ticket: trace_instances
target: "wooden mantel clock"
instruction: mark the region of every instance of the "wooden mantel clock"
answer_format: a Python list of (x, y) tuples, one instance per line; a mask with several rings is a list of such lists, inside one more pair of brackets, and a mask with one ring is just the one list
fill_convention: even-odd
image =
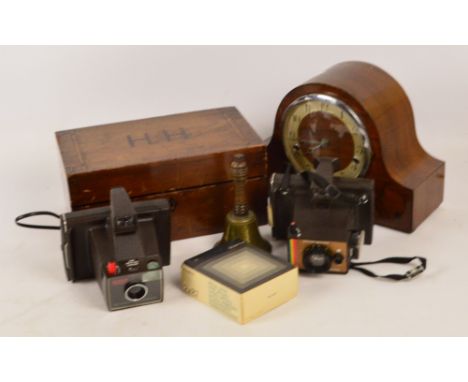
[(377, 224), (410, 233), (441, 204), (443, 198), (444, 176), (444, 162), (431, 157), (422, 147), (417, 139), (412, 108), (409, 100), (399, 83), (383, 70), (373, 65), (361, 62), (344, 62), (333, 67), (292, 90), (285, 96), (278, 108), (273, 136), (268, 147), (269, 172), (282, 172), (288, 160), (296, 171), (314, 170), (314, 159), (320, 156), (339, 157), (341, 166), (335, 175), (349, 177), (365, 177), (375, 180), (375, 220)]

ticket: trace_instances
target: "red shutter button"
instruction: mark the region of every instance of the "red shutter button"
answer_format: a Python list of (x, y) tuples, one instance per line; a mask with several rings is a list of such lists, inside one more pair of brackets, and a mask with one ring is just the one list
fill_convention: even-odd
[(114, 276), (118, 274), (118, 270), (119, 270), (118, 266), (116, 262), (108, 262), (106, 266), (106, 269), (108, 276)]

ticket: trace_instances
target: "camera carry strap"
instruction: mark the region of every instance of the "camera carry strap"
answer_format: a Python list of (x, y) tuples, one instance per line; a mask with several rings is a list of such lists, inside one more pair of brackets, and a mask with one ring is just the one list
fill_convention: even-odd
[[(425, 271), (427, 263), (426, 258), (417, 256), (413, 257), (391, 257), (382, 259), (377, 261), (367, 262), (350, 262), (350, 268), (358, 271), (370, 277), (391, 279), (396, 281), (413, 279), (415, 277)], [(419, 260), (419, 264), (405, 273), (403, 274), (397, 274), (379, 275), (361, 266), (369, 265), (385, 263), (404, 264), (408, 264), (415, 260)]]
[(48, 225), (42, 225), (25, 223), (21, 222), (22, 220), (35, 216), (51, 216), (60, 219), (60, 215), (57, 214), (53, 212), (47, 211), (33, 211), (35, 212), (26, 213), (16, 217), (15, 219), (15, 223), (19, 226), (28, 228), (41, 229), (59, 230), (61, 228), (60, 225), (56, 226)]

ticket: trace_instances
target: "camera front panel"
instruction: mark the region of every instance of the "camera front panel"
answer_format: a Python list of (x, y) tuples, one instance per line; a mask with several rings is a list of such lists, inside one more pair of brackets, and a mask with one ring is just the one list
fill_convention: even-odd
[(157, 240), (151, 245), (152, 240), (150, 240), (144, 245), (146, 250), (151, 249), (153, 253), (142, 257), (131, 251), (131, 245), (125, 259), (119, 260), (114, 257), (113, 244), (110, 234), (105, 227), (98, 227), (89, 231), (92, 245), (91, 251), (94, 262), (94, 269), (96, 269), (96, 279), (101, 288), (109, 310), (115, 310), (147, 304), (159, 302), (163, 301), (163, 274), (162, 268), (164, 264), (164, 259), (157, 252)]
[(103, 291), (109, 310), (116, 310), (159, 302), (163, 302), (163, 270), (162, 269), (153, 270), (142, 272), (133, 273), (110, 277), (105, 275), (102, 280)]
[(163, 298), (163, 264), (160, 255), (152, 255), (141, 258), (133, 258), (129, 253), (129, 258), (121, 261), (117, 261), (112, 258), (104, 259), (95, 255), (96, 265), (96, 269), (101, 269), (97, 278), (108, 306), (109, 310), (116, 310), (153, 303), (162, 302)]
[(289, 261), (292, 265), (296, 266), (301, 270), (312, 273), (337, 273), (344, 274), (348, 272), (350, 260), (350, 252), (348, 244), (345, 242), (321, 241), (311, 240), (289, 239), (288, 256)]

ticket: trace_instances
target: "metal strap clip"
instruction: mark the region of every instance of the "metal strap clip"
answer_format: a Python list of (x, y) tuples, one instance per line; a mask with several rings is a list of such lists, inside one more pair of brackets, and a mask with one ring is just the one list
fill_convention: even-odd
[(412, 279), (423, 272), (424, 270), (424, 269), (423, 265), (419, 265), (417, 266), (405, 273), (405, 278), (408, 279)]

